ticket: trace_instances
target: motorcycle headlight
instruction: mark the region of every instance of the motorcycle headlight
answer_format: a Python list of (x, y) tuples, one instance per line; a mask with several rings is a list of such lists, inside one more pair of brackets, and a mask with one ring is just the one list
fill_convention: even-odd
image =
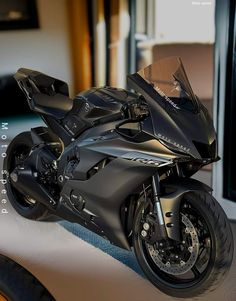
[(210, 158), (215, 159), (217, 156), (217, 149), (216, 140), (215, 140), (210, 144), (208, 144), (196, 141), (193, 141), (193, 143), (195, 146), (200, 155), (203, 159), (206, 158)]
[(161, 139), (158, 140), (166, 147), (171, 150), (183, 153), (188, 154), (190, 150), (189, 148), (182, 145), (174, 141), (172, 141), (169, 139), (168, 141)]

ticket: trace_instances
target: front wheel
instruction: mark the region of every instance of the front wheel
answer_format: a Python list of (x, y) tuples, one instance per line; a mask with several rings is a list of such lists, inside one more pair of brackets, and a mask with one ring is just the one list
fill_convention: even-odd
[(139, 263), (147, 278), (158, 288), (166, 294), (176, 297), (194, 297), (214, 290), (225, 277), (231, 265), (233, 256), (233, 238), (231, 228), (226, 216), (223, 210), (216, 200), (209, 194), (204, 192), (190, 193), (185, 194), (181, 201), (180, 212), (180, 221), (181, 241), (176, 241), (169, 239), (156, 242), (151, 242), (140, 234), (145, 227), (148, 231), (152, 231), (152, 227), (147, 226), (147, 216), (152, 209), (151, 200), (140, 200), (140, 204), (135, 216), (133, 242), (134, 250)]

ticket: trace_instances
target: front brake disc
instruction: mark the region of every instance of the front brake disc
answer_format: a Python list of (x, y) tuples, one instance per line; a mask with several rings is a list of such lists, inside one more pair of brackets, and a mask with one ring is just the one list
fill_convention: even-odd
[(187, 260), (185, 261), (179, 259), (179, 262), (171, 263), (173, 262), (169, 261), (164, 262), (163, 259), (162, 255), (158, 249), (157, 249), (155, 244), (149, 244), (147, 241), (146, 245), (150, 255), (155, 264), (157, 265), (159, 269), (169, 274), (175, 275), (179, 275), (184, 274), (190, 270), (192, 269), (192, 268), (195, 264), (197, 260), (199, 252), (199, 242), (198, 235), (195, 228), (189, 218), (185, 216), (185, 215), (181, 213), (182, 217), (182, 222), (185, 227), (185, 232), (189, 237), (190, 243), (188, 248), (189, 250), (189, 254), (190, 254)]

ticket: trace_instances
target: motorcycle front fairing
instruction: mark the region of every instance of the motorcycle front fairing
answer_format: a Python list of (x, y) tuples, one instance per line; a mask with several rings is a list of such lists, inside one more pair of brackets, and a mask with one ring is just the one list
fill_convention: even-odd
[(181, 153), (187, 154), (197, 160), (204, 160), (208, 162), (215, 161), (217, 158), (216, 136), (212, 120), (207, 110), (193, 92), (182, 63), (181, 59), (177, 57), (173, 57), (163, 59), (133, 74), (128, 76), (128, 86), (142, 95), (148, 103), (152, 120), (155, 137), (171, 150)]

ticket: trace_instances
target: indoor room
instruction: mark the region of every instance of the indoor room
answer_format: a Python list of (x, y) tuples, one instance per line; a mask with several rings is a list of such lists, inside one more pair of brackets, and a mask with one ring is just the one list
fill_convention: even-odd
[(235, 1), (203, 0), (0, 0), (0, 126), (1, 152), (0, 253), (0, 300), (7, 301), (49, 300), (64, 301), (80, 300), (125, 301), (130, 299), (136, 301), (173, 300), (180, 297), (189, 300), (235, 300), (236, 292), (235, 286), (236, 270), (234, 252), (236, 209), (236, 185), (234, 173), (235, 99)]

